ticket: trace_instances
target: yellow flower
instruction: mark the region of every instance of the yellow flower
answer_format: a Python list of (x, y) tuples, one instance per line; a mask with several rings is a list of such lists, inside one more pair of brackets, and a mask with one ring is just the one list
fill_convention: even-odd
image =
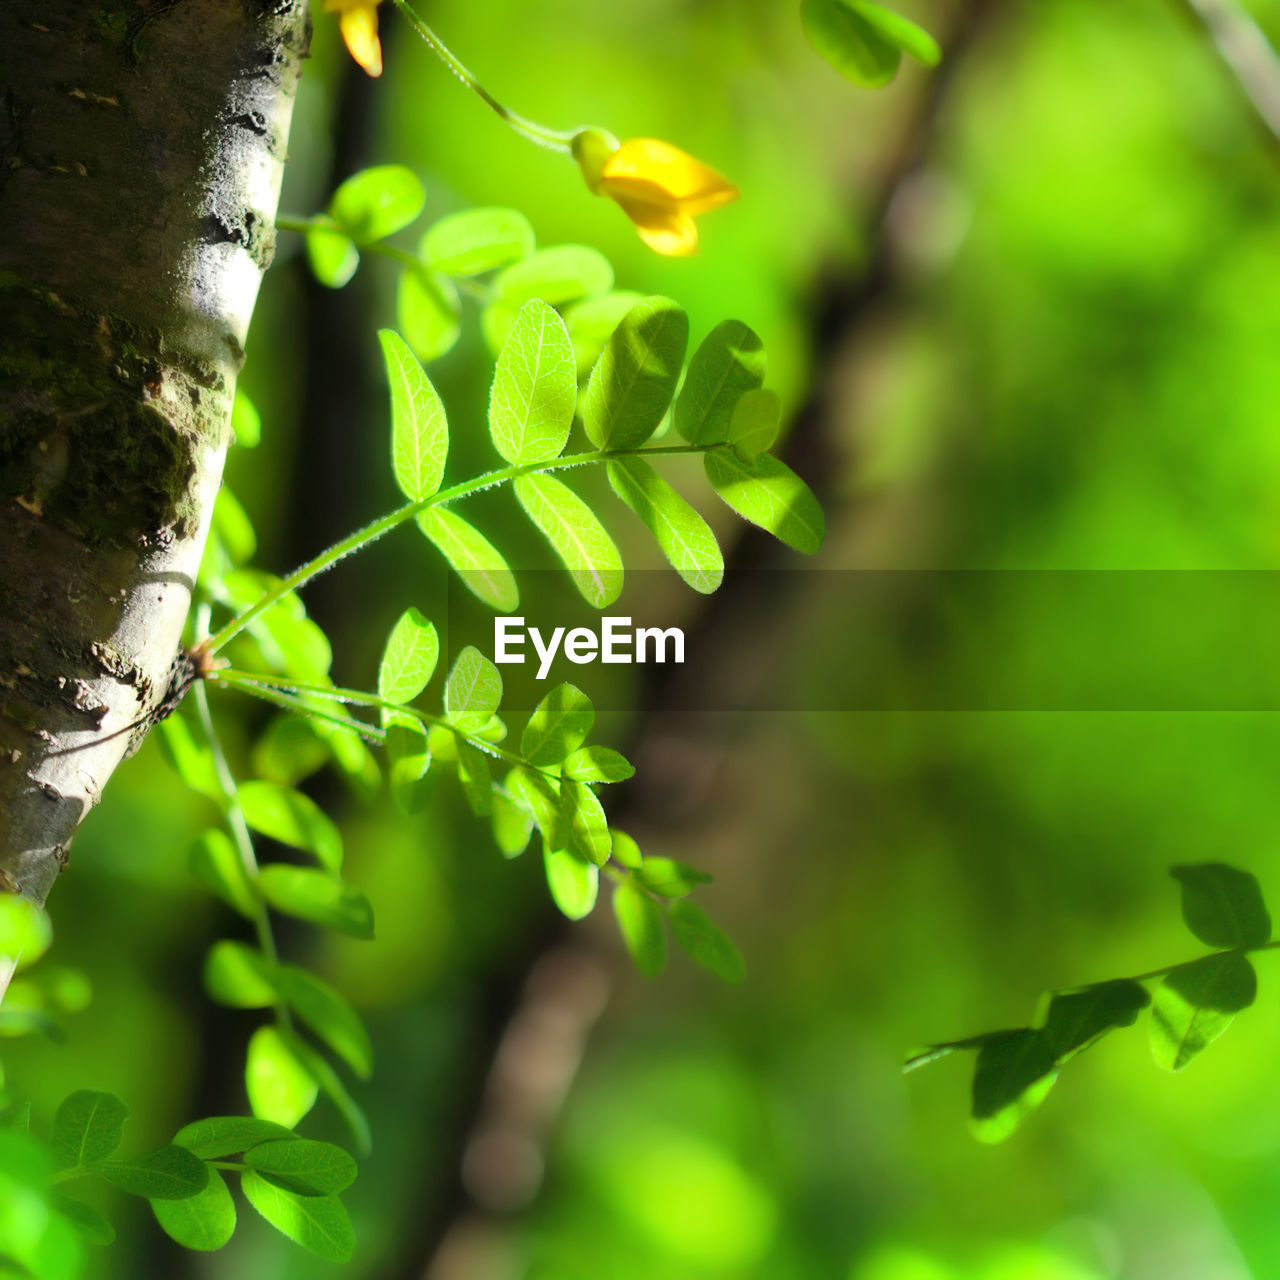
[(573, 138), (573, 150), (590, 189), (615, 201), (632, 221), (647, 246), (666, 256), (688, 256), (697, 250), (698, 234), (694, 216), (737, 199), (740, 191), (716, 171), (668, 142), (647, 138), (632, 139), (620, 144), (600, 130), (584, 130)]
[(377, 7), (381, 0), (325, 0), (325, 12), (338, 12), (340, 16), (340, 30), (347, 48), (355, 62), (373, 78), (382, 74), (382, 55), (378, 32)]

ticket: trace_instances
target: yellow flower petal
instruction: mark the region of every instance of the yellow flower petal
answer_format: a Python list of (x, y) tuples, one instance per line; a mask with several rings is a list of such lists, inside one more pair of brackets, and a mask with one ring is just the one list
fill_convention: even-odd
[(680, 257), (693, 255), (697, 250), (699, 237), (693, 216), (680, 210), (646, 200), (614, 195), (613, 197), (635, 226), (642, 240), (654, 251), (665, 256)]
[(340, 1), (332, 7), (340, 7), (340, 30), (347, 48), (355, 62), (372, 77), (379, 77), (383, 70), (381, 49), (378, 33), (377, 3), (369, 4), (344, 4)]
[(691, 214), (705, 211), (736, 199), (739, 190), (715, 170), (677, 147), (658, 139), (639, 138), (626, 141), (604, 163), (600, 184), (607, 195), (615, 188), (623, 192), (633, 183), (642, 182), (659, 188), (671, 202)]

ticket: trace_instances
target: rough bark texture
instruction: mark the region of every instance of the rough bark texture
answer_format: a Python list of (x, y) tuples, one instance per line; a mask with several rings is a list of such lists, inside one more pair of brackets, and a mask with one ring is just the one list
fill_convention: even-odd
[(295, 86), (309, 33), (305, 0), (5, 0), (0, 6), (0, 887), (41, 903), (65, 862), (71, 837), (121, 759), (138, 744), (169, 690), (229, 434), (231, 399), (260, 278), (273, 250), (273, 224)]

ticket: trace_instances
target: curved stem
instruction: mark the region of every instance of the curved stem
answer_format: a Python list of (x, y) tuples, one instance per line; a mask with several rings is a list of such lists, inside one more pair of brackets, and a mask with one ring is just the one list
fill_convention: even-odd
[(430, 497), (411, 501), (362, 527), (333, 545), (277, 583), (246, 611), (231, 620), (216, 633), (198, 646), (204, 653), (216, 653), (260, 615), (286, 595), (298, 589), (345, 557), (365, 547), (426, 509), (446, 504), (529, 474), (553, 472), (627, 456), (702, 453), (708, 452), (714, 445), (672, 445), (611, 451), (599, 450), (561, 457), (544, 462), (510, 465), (439, 491)]
[(394, 0), (395, 4), (417, 33), (452, 73), (506, 123), (538, 145), (565, 155), (572, 155), (571, 140), (578, 130), (559, 131), (550, 129), (512, 111), (496, 100), (405, 0)]

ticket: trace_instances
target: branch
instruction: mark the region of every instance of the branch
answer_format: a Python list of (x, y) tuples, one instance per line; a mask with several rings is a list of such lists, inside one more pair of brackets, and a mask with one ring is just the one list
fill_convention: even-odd
[(1272, 147), (1280, 143), (1280, 59), (1257, 23), (1235, 0), (1177, 0), (1182, 8), (1205, 32), (1226, 69), (1230, 72), (1253, 114), (1266, 133)]

